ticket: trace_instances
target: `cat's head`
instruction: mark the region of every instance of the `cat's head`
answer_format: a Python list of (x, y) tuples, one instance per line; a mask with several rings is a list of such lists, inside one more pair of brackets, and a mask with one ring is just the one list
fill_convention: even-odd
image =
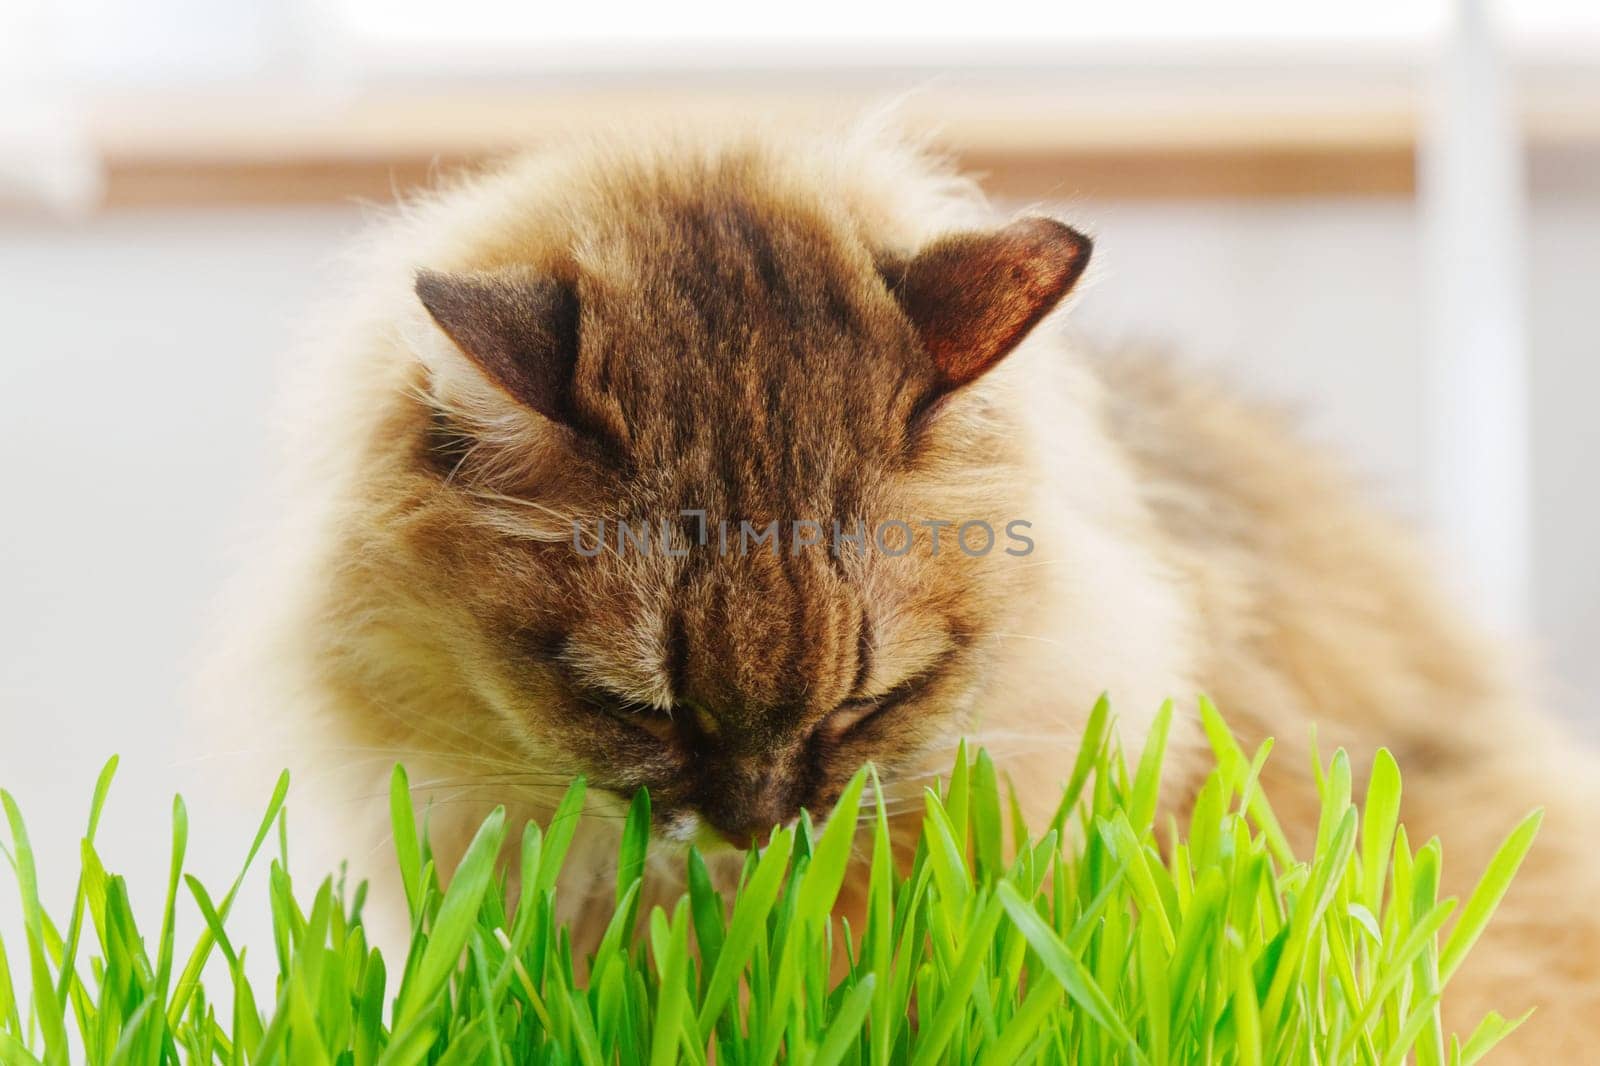
[(480, 256), (417, 273), (415, 287), (435, 348), (418, 388), (428, 412), (409, 448), (414, 494), (402, 517), (410, 598), (436, 608), (440, 650), (500, 724), (501, 759), (572, 772), (622, 796), (646, 785), (664, 836), (744, 845), (806, 808), (824, 817), (847, 779), (869, 759), (891, 773), (959, 732), (1011, 599), (1025, 591), (1029, 516), (1016, 510), (1024, 464), (1003, 396), (981, 383), (1071, 289), (1088, 262), (1089, 240), (1056, 220), (1033, 216), (988, 230), (953, 231), (913, 247), (882, 246), (861, 220), (729, 164), (596, 196), (585, 211), (546, 226), (538, 248), (492, 240)]

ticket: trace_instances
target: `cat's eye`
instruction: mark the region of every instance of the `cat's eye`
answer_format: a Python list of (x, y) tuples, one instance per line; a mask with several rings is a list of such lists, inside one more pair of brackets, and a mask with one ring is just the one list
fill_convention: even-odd
[(929, 670), (902, 681), (880, 696), (848, 700), (838, 705), (823, 721), (818, 731), (831, 738), (840, 738), (873, 719), (886, 714), (908, 703), (925, 692), (938, 676), (937, 670)]
[(837, 706), (823, 721), (819, 729), (824, 735), (835, 738), (845, 735), (885, 709), (884, 701), (876, 698), (847, 701)]
[(579, 693), (580, 702), (599, 713), (659, 736), (665, 735), (674, 728), (674, 711), (665, 710), (649, 703), (619, 697), (613, 694), (590, 689)]
[(660, 708), (654, 705), (641, 702), (630, 701), (614, 705), (609, 710), (615, 715), (631, 719), (668, 719), (672, 718), (672, 712)]
[(686, 721), (691, 722), (699, 732), (709, 737), (716, 737), (720, 732), (720, 724), (717, 718), (706, 708), (697, 702), (686, 700), (680, 702), (674, 709), (675, 714), (683, 716)]

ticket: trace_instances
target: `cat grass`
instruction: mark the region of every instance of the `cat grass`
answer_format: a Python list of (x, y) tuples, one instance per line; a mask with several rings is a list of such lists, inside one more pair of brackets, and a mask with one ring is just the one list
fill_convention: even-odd
[[(10, 794), (0, 793), (11, 834), (7, 852), (27, 932), (14, 957), (0, 945), (0, 1062), (11, 1065), (207, 1063), (371, 1066), (495, 1064), (762, 1066), (769, 1064), (1269, 1063), (1462, 1064), (1480, 1061), (1517, 1023), (1492, 1013), (1467, 1034), (1446, 1033), (1439, 1013), (1453, 975), (1487, 924), (1535, 836), (1537, 812), (1514, 827), (1465, 902), (1439, 897), (1441, 842), (1413, 846), (1397, 819), (1402, 785), (1394, 759), (1379, 751), (1359, 798), (1345, 752), (1310, 767), (1323, 801), (1314, 851), (1293, 855), (1258, 781), (1272, 744), (1243, 752), (1210, 704), (1201, 707), (1215, 765), (1185, 820), (1159, 815), (1158, 784), (1172, 709), (1162, 710), (1136, 763), (1126, 761), (1104, 701), (1090, 716), (1081, 750), (1050, 824), (1028, 827), (988, 755), (961, 751), (947, 780), (925, 792), (921, 837), (907, 869), (896, 869), (871, 769), (856, 774), (822, 829), (805, 817), (747, 858), (737, 891), (719, 895), (695, 851), (665, 860), (684, 864), (687, 889), (671, 908), (640, 908), (640, 878), (648, 853), (649, 797), (635, 797), (621, 836), (613, 918), (592, 958), (581, 961), (555, 915), (558, 873), (580, 819), (585, 787), (576, 781), (548, 826), (522, 826), (515, 889), (495, 863), (511, 827), (498, 810), (484, 822), (448, 885), (442, 885), (401, 768), (393, 774), (392, 824), (413, 934), (405, 957), (386, 958), (368, 942), (361, 920), (364, 889), (289, 873), (282, 778), (236, 878), (219, 893), (183, 872), (187, 823), (181, 799), (174, 806), (170, 874), (163, 912), (148, 926), (131, 909), (125, 881), (104, 869), (94, 842), (116, 761), (105, 767), (91, 802), (77, 894), (58, 913), (43, 908), (24, 822)], [(267, 865), (274, 941), (247, 949), (230, 938), (226, 921), (252, 862), (263, 849), (280, 851)], [(865, 915), (857, 929), (831, 913), (852, 855), (870, 867)], [(176, 943), (174, 913), (193, 907), (204, 922), (195, 944)], [(254, 984), (246, 958), (272, 951), (277, 979)]]

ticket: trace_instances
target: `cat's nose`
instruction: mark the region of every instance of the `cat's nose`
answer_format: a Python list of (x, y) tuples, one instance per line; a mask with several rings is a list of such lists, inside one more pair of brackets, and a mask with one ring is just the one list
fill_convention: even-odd
[(730, 782), (723, 783), (726, 790), (702, 805), (702, 813), (712, 828), (724, 839), (737, 848), (766, 847), (775, 828), (791, 825), (798, 818), (799, 806), (794, 797), (791, 783), (767, 772), (740, 787)]
[(707, 812), (707, 820), (716, 833), (733, 846), (742, 850), (766, 847), (775, 831), (795, 823), (798, 814), (797, 810), (782, 811), (764, 806), (748, 811), (735, 813), (732, 817)]
[(772, 836), (780, 827), (776, 822), (764, 829), (742, 830), (733, 830), (725, 829), (713, 823), (713, 828), (722, 839), (735, 848), (740, 850), (765, 849), (770, 842)]

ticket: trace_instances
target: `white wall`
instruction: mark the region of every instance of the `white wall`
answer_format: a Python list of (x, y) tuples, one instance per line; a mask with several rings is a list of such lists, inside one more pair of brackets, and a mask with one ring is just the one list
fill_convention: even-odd
[[(0, 450), (6, 470), (0, 500), (0, 783), (18, 797), (39, 854), (46, 900), (70, 901), (78, 846), (95, 776), (112, 752), (122, 756), (112, 813), (102, 828), (101, 851), (110, 870), (126, 874), (140, 915), (159, 916), (169, 843), (165, 821), (175, 789), (190, 801), (192, 866), (211, 887), (230, 881), (256, 817), (220, 786), (231, 757), (197, 764), (183, 742), (184, 688), (207, 621), (210, 597), (230, 567), (234, 532), (265, 471), (267, 402), (299, 310), (316, 297), (320, 265), (358, 220), (352, 211), (115, 215), (80, 226), (41, 225), (0, 229), (0, 397)], [(0, 929), (15, 963), (22, 940), (9, 872), (0, 876)], [(241, 932), (256, 945), (270, 944), (263, 891), (240, 906)]]
[[(10, 223), (0, 228), (0, 391), (0, 458), (0, 783), (17, 795), (32, 823), (49, 899), (66, 899), (89, 789), (104, 757), (120, 751), (124, 764), (102, 851), (152, 908), (164, 876), (166, 833), (160, 822), (175, 787), (190, 795), (195, 861), (207, 880), (227, 875), (253, 816), (214, 785), (232, 757), (223, 752), (200, 764), (181, 754), (183, 689), (213, 590), (230, 567), (237, 529), (264, 472), (267, 401), (300, 312), (317, 297), (329, 258), (361, 221), (355, 209), (116, 214), (76, 226)], [(1310, 433), (1343, 448), (1393, 507), (1421, 518), (1424, 446), (1417, 229), (1411, 206), (1397, 201), (1283, 204), (1086, 204), (1065, 209), (1097, 232), (1098, 281), (1079, 303), (1078, 324), (1095, 338), (1158, 343), (1227, 372), (1247, 388), (1299, 402)], [(1600, 516), (1592, 465), (1600, 443), (1593, 398), (1600, 394), (1595, 305), (1600, 296), (1600, 202), (1543, 202), (1534, 213), (1531, 237), (1536, 559), (1534, 603), (1560, 706), (1600, 724), (1600, 569), (1594, 563)], [(0, 894), (0, 935), (18, 945), (14, 902)], [(245, 939), (262, 940), (246, 918)]]
[(1568, 201), (1536, 213), (1529, 243), (1532, 274), (1529, 285), (1531, 377), (1534, 563), (1533, 584), (1534, 615), (1546, 662), (1551, 702), (1587, 724), (1589, 736), (1600, 736), (1600, 199)]

